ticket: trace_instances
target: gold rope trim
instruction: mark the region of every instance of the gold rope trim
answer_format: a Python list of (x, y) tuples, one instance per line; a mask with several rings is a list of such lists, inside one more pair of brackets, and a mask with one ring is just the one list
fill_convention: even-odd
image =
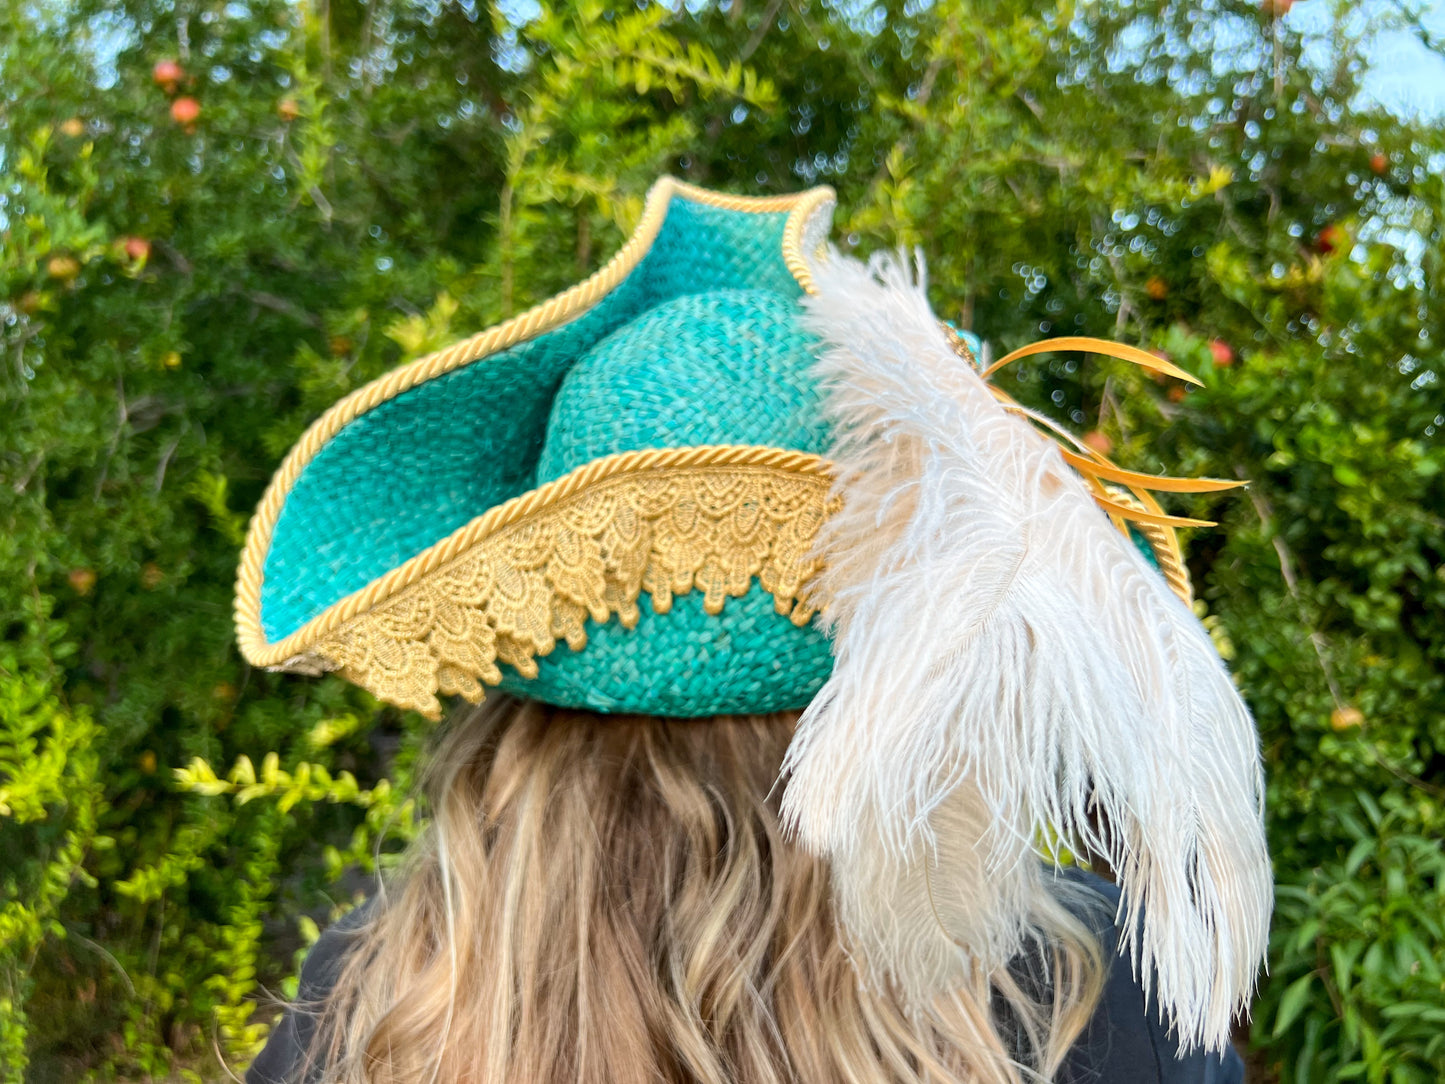
[(1130, 516), (1135, 528), (1153, 550), (1167, 585), (1186, 605), (1192, 608), (1193, 600), (1192, 584), (1176, 531), (1165, 525), (1140, 518), (1139, 511), (1151, 511), (1162, 513), (1157, 503), (1145, 493), (1145, 500), (1115, 491), (1111, 495), (1113, 504), (1133, 510)]
[[(825, 186), (788, 196), (750, 197), (711, 192), (666, 176), (650, 188), (641, 219), (630, 238), (605, 266), (578, 285), (501, 324), (400, 367), (342, 398), (313, 423), (288, 453), (269, 484), (251, 520), (238, 571), (235, 618), (243, 654), (258, 665), (272, 665), (303, 647), (294, 634), (285, 640), (294, 650), (279, 655), (266, 646), (260, 623), (260, 601), (265, 561), (282, 507), (297, 478), (324, 445), (355, 418), (411, 388), (568, 323), (589, 310), (628, 276), (652, 247), (673, 197), (724, 209), (755, 213), (789, 212), (781, 250), (786, 265), (805, 292), (814, 292), (813, 280), (804, 248), (810, 222), (835, 201), (833, 190)], [(366, 588), (373, 602), (410, 582), (397, 576), (399, 569)]]
[(713, 450), (727, 454), (675, 456), (647, 467), (640, 456), (630, 468), (597, 476), (592, 464), (513, 503), (477, 540), (453, 535), (448, 558), (418, 574), (413, 583), (320, 635), (303, 657), (287, 660), (289, 669), (334, 670), (384, 700), (438, 719), (441, 693), (480, 702), (484, 686), (501, 682), (500, 662), (528, 678), (538, 675), (536, 657), (550, 654), (559, 639), (578, 652), (587, 644), (586, 620), (604, 623), (616, 615), (624, 627), (633, 628), (640, 617), (638, 595), (646, 590), (657, 613), (668, 613), (674, 596), (701, 589), (707, 614), (720, 613), (727, 598), (746, 595), (754, 579), (774, 597), (776, 611), (801, 626), (815, 613), (803, 593), (822, 562), (810, 553), (818, 527), (830, 510), (830, 479), (821, 460), (796, 453), (746, 448)]

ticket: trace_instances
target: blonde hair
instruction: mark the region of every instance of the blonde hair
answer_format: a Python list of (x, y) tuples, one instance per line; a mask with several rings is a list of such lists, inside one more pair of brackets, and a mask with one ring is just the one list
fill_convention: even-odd
[(1032, 975), (987, 975), (919, 1013), (907, 1013), (894, 993), (862, 984), (835, 920), (826, 865), (783, 838), (772, 791), (796, 715), (685, 720), (596, 715), (504, 701), (455, 722), (440, 740), (427, 781), (433, 821), (363, 926), (321, 1015), (312, 1056), (325, 1064), (324, 1079), (349, 1084), (555, 1082), (574, 1084), (722, 1084), (962, 1082), (1005, 1084), (1051, 1077), (1091, 1013), (1103, 981), (1097, 942), (1063, 906), (1041, 912)]

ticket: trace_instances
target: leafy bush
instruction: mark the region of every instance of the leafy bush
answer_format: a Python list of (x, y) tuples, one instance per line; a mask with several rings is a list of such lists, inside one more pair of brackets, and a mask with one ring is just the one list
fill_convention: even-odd
[(1440, 926), (1445, 624), (1441, 343), (1441, 132), (1379, 112), (1359, 97), (1362, 17), (1348, 12), (1317, 42), (1269, 2), (1116, 0), (1085, 6), (995, 2), (645, 6), (600, 2), (545, 6), (523, 26), (474, 3), (298, 6), (281, 0), (0, 3), (0, 654), (0, 1075), (217, 1078), (255, 1052), (304, 943), (414, 834), (413, 768), (429, 727), (336, 682), (251, 672), (235, 653), (229, 616), (235, 562), (246, 518), (280, 457), (322, 408), (390, 367), (546, 297), (593, 270), (620, 245), (657, 173), (757, 193), (831, 182), (840, 194), (837, 235), (852, 247), (920, 243), (929, 255), (936, 308), (1005, 348), (1058, 333), (1104, 334), (1161, 350), (1205, 381), (1193, 391), (1066, 355), (1020, 366), (1004, 378), (1011, 393), (1110, 443), (1128, 466), (1253, 479), (1247, 492), (1175, 503), (1221, 523), (1187, 540), (1196, 586), (1260, 721), (1270, 778), (1270, 831), (1281, 895), (1271, 958), (1251, 1036), (1261, 1067), (1288, 1080), (1432, 1081), (1444, 1074), (1445, 941)]
[[(1335, 811), (1344, 835), (1352, 843), (1347, 854), (1311, 871), (1305, 882), (1281, 886), (1273, 954), (1281, 962), (1274, 982), (1280, 992), (1270, 1033), (1288, 1052), (1292, 1081), (1357, 1078), (1423, 1082), (1437, 1079), (1445, 1044), (1445, 1004), (1440, 995), (1445, 982), (1445, 858), (1440, 849), (1439, 810), (1411, 809), (1399, 793), (1387, 793), (1381, 803), (1361, 790), (1356, 808)], [(1420, 834), (1421, 817), (1429, 818), (1430, 836)]]

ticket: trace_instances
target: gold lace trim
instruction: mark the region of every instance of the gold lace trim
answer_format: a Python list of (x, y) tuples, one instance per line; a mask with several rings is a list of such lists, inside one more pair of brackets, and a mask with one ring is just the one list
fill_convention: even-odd
[(334, 669), (383, 700), (437, 719), (441, 712), (438, 693), (480, 702), (484, 686), (501, 682), (500, 662), (529, 678), (537, 676), (536, 656), (547, 656), (561, 639), (575, 652), (587, 644), (586, 619), (604, 623), (616, 614), (624, 627), (636, 626), (639, 594), (647, 590), (656, 613), (668, 613), (674, 596), (701, 589), (707, 614), (719, 614), (727, 598), (744, 596), (754, 579), (774, 597), (776, 610), (801, 626), (815, 613), (804, 592), (822, 562), (808, 556), (818, 527), (830, 509), (827, 473), (757, 465), (724, 464), (656, 469), (607, 477), (556, 501), (478, 541), (459, 556), (317, 641), (305, 658), (288, 660), (287, 668)]

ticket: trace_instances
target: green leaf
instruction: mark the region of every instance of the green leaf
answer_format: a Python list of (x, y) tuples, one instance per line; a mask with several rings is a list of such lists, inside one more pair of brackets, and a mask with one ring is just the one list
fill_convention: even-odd
[(1314, 973), (1309, 973), (1292, 982), (1281, 997), (1271, 1036), (1277, 1039), (1287, 1031), (1299, 1017), (1308, 1003), (1311, 985), (1315, 979)]

